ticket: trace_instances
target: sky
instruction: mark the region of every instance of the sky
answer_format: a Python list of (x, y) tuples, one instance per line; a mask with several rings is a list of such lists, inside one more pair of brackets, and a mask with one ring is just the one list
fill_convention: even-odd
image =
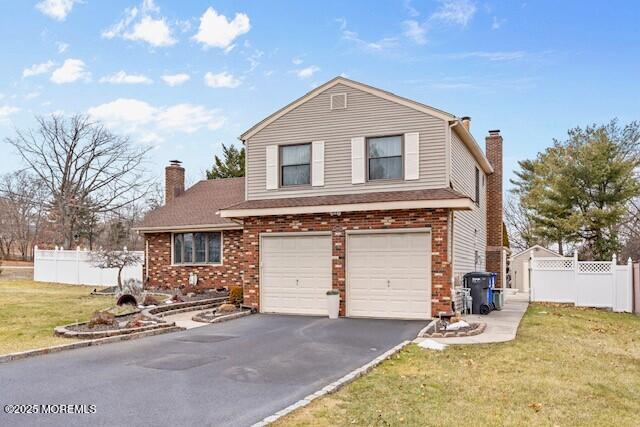
[(571, 128), (618, 118), (622, 123), (640, 119), (640, 1), (485, 1), (476, 0), (318, 1), (33, 0), (0, 0), (0, 147), (2, 154), (0, 174), (22, 167), (17, 154), (4, 138), (15, 136), (16, 130), (34, 128), (36, 115), (84, 113), (105, 123), (113, 132), (129, 136), (134, 143), (150, 148), (147, 167), (159, 177), (170, 159), (183, 160), (189, 183), (201, 179), (223, 143), (239, 145), (238, 136), (258, 121), (331, 78), (342, 75), (461, 116), (472, 116), (471, 131), (482, 147), (489, 129), (500, 129), (504, 138), (505, 183), (521, 159), (532, 158)]

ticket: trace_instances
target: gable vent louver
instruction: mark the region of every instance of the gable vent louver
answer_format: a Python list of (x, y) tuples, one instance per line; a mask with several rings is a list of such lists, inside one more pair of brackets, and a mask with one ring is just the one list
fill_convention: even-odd
[(330, 109), (333, 110), (342, 109), (346, 109), (347, 107), (347, 94), (345, 93), (341, 93), (337, 94), (332, 94), (330, 98)]

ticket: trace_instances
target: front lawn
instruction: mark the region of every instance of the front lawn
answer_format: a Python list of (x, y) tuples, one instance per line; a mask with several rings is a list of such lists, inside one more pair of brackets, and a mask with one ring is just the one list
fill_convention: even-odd
[(519, 426), (524, 425), (599, 426), (603, 425), (638, 426), (640, 422), (640, 317), (596, 310), (534, 304), (530, 306), (520, 327), (516, 340), (510, 343), (466, 346), (452, 346), (441, 352), (425, 350), (412, 345), (367, 375), (334, 394), (318, 400), (280, 421), (278, 425), (311, 426), (358, 425), (376, 426), (417, 425), (500, 425)]
[(59, 325), (88, 320), (93, 312), (114, 306), (114, 298), (105, 296), (93, 296), (89, 295), (92, 288), (85, 286), (75, 286), (55, 284), (36, 283), (30, 280), (0, 280), (0, 354), (9, 353), (60, 344), (71, 343), (73, 340), (53, 336), (53, 328)]

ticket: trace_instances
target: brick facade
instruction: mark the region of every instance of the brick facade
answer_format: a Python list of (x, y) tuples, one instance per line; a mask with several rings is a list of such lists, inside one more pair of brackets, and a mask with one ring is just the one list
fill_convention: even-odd
[(502, 198), (503, 162), (502, 151), (503, 139), (499, 131), (489, 131), (489, 135), (486, 139), (486, 155), (488, 160), (494, 169), (493, 173), (487, 176), (487, 229), (486, 270), (492, 272), (498, 273), (496, 287), (502, 287), (503, 271), (503, 261), (502, 257), (503, 245), (503, 202)]
[(174, 199), (185, 191), (185, 170), (178, 161), (173, 161), (170, 165), (165, 168), (165, 204), (171, 203)]
[(190, 265), (171, 266), (171, 233), (161, 233), (145, 234), (146, 243), (148, 247), (148, 257), (149, 266), (146, 286), (158, 289), (164, 289), (188, 286), (189, 273), (194, 272), (199, 276), (198, 288), (202, 289), (242, 285), (243, 260), (242, 237), (242, 230), (222, 230), (223, 240), (223, 262), (221, 266), (207, 265)]
[(357, 212), (343, 212), (339, 217), (328, 214), (313, 214), (244, 218), (244, 256), (245, 260), (244, 289), (245, 304), (259, 309), (260, 293), (259, 238), (261, 233), (281, 232), (332, 231), (332, 288), (339, 289), (341, 298), (340, 315), (345, 316), (345, 285), (346, 281), (345, 258), (346, 230), (421, 228), (431, 227), (432, 239), (432, 315), (436, 315), (439, 311), (451, 311), (451, 266), (448, 250), (448, 229), (449, 209), (417, 209), (411, 210)]

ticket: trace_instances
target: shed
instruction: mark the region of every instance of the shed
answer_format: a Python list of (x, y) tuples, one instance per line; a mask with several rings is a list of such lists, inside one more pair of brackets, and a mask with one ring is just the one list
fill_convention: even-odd
[(539, 245), (535, 245), (516, 254), (511, 257), (510, 264), (511, 286), (521, 292), (529, 292), (529, 261), (532, 253), (534, 257), (556, 257), (560, 258), (563, 256), (555, 252)]

